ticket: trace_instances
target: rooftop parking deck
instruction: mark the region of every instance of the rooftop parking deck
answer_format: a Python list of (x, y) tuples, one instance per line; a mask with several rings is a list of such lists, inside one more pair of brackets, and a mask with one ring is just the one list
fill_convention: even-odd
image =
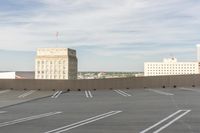
[(199, 133), (200, 131), (199, 124), (200, 126), (200, 88), (165, 88), (161, 89), (149, 88), (147, 89), (125, 89), (127, 90), (120, 89), (91, 91), (91, 90), (63, 92), (61, 91), (33, 91), (29, 90), (25, 91), (7, 90), (0, 91), (0, 121), (0, 132), (17, 133), (68, 133), (66, 132), (81, 133), (154, 133)]

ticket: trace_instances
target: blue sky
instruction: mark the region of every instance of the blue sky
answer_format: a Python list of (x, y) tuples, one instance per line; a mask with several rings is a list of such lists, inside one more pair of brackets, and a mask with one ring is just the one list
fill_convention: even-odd
[[(1, 63), (0, 68), (1, 71), (8, 70), (8, 71), (23, 70), (34, 70), (34, 60), (36, 48), (41, 47), (67, 47), (76, 49), (78, 54), (79, 64), (79, 71), (143, 71), (143, 62), (148, 61), (161, 61), (163, 57), (176, 56), (181, 61), (196, 61), (196, 44), (200, 42), (200, 0), (111, 0), (18, 0), (0, 0), (0, 59)], [(56, 39), (56, 32), (60, 32), (58, 42)]]

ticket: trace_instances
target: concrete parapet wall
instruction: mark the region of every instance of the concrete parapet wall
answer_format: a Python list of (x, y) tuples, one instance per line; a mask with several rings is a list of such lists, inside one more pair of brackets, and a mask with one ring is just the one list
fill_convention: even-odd
[(200, 88), (200, 74), (195, 74), (197, 75), (186, 75), (166, 76), (161, 76), (143, 77), (123, 78), (103, 79), (95, 79), (75, 80), (45, 80), (25, 79), (0, 79), (0, 88), (3, 89), (26, 90), (73, 90), (75, 91), (80, 89), (81, 90), (88, 90), (115, 89), (126, 89), (147, 88), (157, 88), (178, 87), (194, 87), (199, 86)]

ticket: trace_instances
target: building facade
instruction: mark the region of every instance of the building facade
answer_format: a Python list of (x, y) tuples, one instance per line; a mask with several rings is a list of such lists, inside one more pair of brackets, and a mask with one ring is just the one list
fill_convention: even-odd
[(37, 51), (37, 55), (35, 61), (35, 79), (77, 79), (77, 62), (76, 51), (72, 49), (66, 48), (38, 48)]
[(166, 58), (168, 59), (164, 59), (163, 62), (145, 62), (144, 65), (144, 76), (152, 76), (169, 75), (177, 75), (194, 74), (199, 74), (199, 63), (197, 62), (178, 62), (176, 58)]

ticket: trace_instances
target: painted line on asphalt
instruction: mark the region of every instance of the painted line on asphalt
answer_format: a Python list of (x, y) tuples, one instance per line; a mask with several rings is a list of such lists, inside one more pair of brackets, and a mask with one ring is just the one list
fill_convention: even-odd
[(35, 92), (35, 90), (31, 90), (31, 91), (26, 92), (19, 96), (17, 97), (19, 98), (23, 98), (30, 95)]
[[(182, 117), (191, 111), (192, 110), (179, 110), (174, 113), (163, 119), (155, 124), (144, 130), (139, 133), (145, 133), (151, 130), (151, 132), (156, 133), (158, 133), (169, 126)], [(152, 130), (157, 127), (158, 127), (165, 122), (171, 118), (173, 118), (173, 119), (169, 121), (165, 124), (159, 128), (155, 130)], [(174, 118), (172, 117), (177, 116)]]
[(61, 91), (54, 97), (57, 98), (62, 94), (62, 91)]
[(148, 90), (159, 94), (166, 95), (174, 95), (174, 94), (162, 91), (153, 89), (146, 89)]
[[(191, 111), (192, 110), (185, 110), (185, 112), (174, 119), (166, 124), (166, 125), (163, 126), (154, 132), (154, 133), (158, 133), (172, 124), (176, 121), (181, 118), (185, 115)], [(183, 111), (183, 110), (182, 109), (182, 111)]]
[(85, 94), (88, 99), (89, 97), (87, 90), (86, 92), (85, 90)]
[(200, 94), (200, 90), (188, 88), (178, 88), (181, 90), (191, 91), (195, 92), (199, 92)]
[(128, 96), (132, 96), (131, 95), (121, 90), (117, 90), (120, 92)]
[(93, 94), (92, 96), (91, 91), (88, 91), (89, 96), (92, 98), (93, 98)]
[(91, 123), (105, 118), (110, 116), (115, 115), (122, 112), (123, 111), (112, 111), (99, 115), (83, 120), (69, 125), (58, 128), (45, 132), (46, 133), (61, 133), (75, 128)]
[(34, 93), (35, 92), (37, 91), (34, 90), (32, 90), (28, 92), (22, 97), (26, 97)]
[(126, 96), (130, 96), (132, 95), (128, 94), (127, 93), (120, 90), (114, 90), (114, 91), (123, 96), (128, 97)]
[(0, 111), (0, 114), (6, 113), (8, 111)]
[(117, 90), (114, 90), (114, 91), (123, 96), (127, 97), (128, 96), (122, 93)]
[(93, 96), (91, 92), (92, 91), (85, 91), (86, 98), (93, 98)]
[(62, 91), (57, 91), (50, 97), (53, 98), (57, 98), (61, 95), (59, 94), (62, 94)]
[(26, 117), (14, 120), (1, 123), (0, 122), (0, 127), (3, 127), (13, 125), (19, 123), (25, 122), (28, 121), (42, 118), (50, 116), (55, 115), (62, 113), (63, 112), (49, 112), (51, 113), (46, 113), (38, 115), (30, 116), (31, 117)]
[(181, 112), (181, 110), (179, 110), (174, 113), (163, 119), (155, 124), (144, 130), (139, 133), (145, 133), (150, 130), (154, 128), (162, 123), (166, 121), (177, 114)]
[(56, 91), (52, 96), (51, 98), (54, 98), (59, 92), (60, 91)]
[(1, 92), (0, 90), (0, 94), (1, 94), (11, 91), (9, 90), (2, 90)]

